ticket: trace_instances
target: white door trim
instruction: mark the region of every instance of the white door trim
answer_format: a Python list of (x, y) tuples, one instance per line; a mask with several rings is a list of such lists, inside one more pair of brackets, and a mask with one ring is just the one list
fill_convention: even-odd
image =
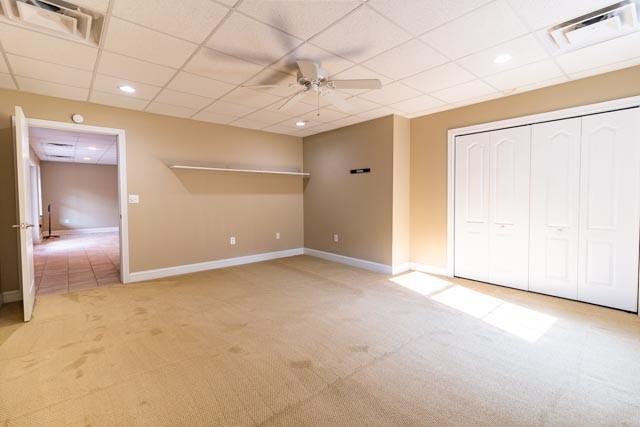
[(98, 134), (103, 135), (111, 135), (116, 136), (117, 140), (118, 172), (118, 186), (119, 208), (121, 221), (120, 224), (120, 278), (122, 283), (130, 283), (129, 252), (128, 225), (128, 211), (126, 155), (126, 144), (125, 129), (111, 128), (79, 124), (36, 119), (27, 118), (28, 126), (33, 127)]
[[(497, 121), (457, 128), (449, 129), (447, 136), (447, 187), (447, 252), (446, 275), (450, 277), (454, 277), (454, 224), (455, 154), (455, 140), (457, 136), (474, 133), (491, 131), (511, 127), (529, 125), (542, 122), (564, 119), (628, 108), (640, 107), (640, 95), (597, 103), (557, 110)], [(639, 293), (639, 308), (640, 306), (640, 291)]]

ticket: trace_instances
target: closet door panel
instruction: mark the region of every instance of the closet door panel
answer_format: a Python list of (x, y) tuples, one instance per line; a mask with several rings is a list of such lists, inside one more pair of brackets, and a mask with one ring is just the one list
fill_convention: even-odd
[(489, 220), (489, 282), (522, 289), (528, 289), (528, 250), (529, 228), (529, 182), (530, 160), (530, 126), (519, 127), (490, 132), (490, 197)]
[(582, 124), (580, 194), (580, 223), (578, 285), (578, 299), (584, 301), (631, 311), (637, 310), (640, 209), (639, 197), (640, 193), (640, 115), (637, 108), (583, 117)]
[(579, 214), (580, 148), (581, 118), (575, 118), (533, 125), (532, 130), (531, 163), (531, 205), (530, 238), (529, 289), (533, 291), (573, 299), (577, 299), (578, 235)]
[(473, 134), (456, 138), (455, 153), (455, 259), (454, 264), (456, 276), (483, 281), (488, 281), (488, 231), (489, 209), (489, 133)]

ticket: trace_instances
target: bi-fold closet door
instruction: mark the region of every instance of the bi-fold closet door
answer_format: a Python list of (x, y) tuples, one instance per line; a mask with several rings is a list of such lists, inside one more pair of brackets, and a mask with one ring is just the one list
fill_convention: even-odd
[(461, 136), (456, 139), (455, 178), (455, 276), (463, 277), (523, 289), (528, 289), (529, 186), (530, 146), (530, 127), (524, 126), (496, 131)]

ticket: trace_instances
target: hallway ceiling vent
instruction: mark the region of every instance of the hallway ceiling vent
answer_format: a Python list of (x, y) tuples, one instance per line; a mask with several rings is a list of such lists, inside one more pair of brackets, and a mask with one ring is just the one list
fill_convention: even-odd
[(638, 19), (638, 0), (626, 0), (559, 24), (547, 30), (545, 40), (554, 52), (561, 53), (578, 49), (622, 36), (640, 30)]
[(22, 26), (42, 31), (96, 46), (99, 44), (104, 16), (84, 8), (62, 0), (0, 0), (0, 21), (16, 23)]

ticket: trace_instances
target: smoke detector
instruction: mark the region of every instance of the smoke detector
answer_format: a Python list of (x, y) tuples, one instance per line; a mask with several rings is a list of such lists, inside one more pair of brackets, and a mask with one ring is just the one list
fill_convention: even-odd
[(10, 22), (25, 27), (38, 30), (95, 46), (99, 44), (104, 16), (95, 12), (63, 0), (0, 0), (0, 21)]

